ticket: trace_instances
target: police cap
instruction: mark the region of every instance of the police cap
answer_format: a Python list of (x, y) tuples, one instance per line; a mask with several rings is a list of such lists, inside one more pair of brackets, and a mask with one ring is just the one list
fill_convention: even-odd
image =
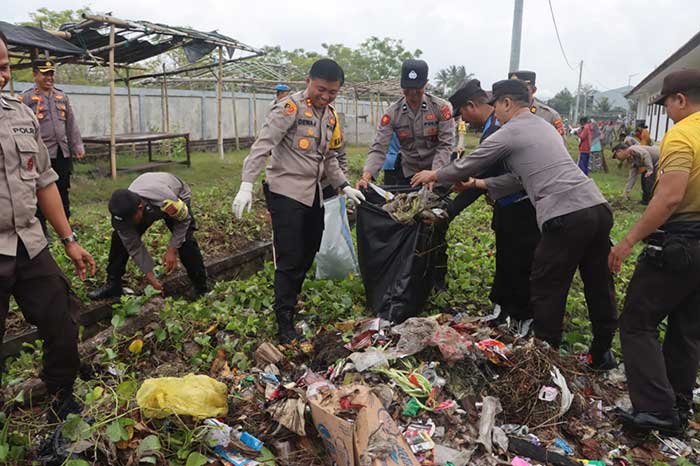
[(114, 191), (109, 201), (108, 208), (110, 212), (112, 225), (115, 229), (120, 229), (130, 225), (132, 225), (132, 218), (137, 211), (139, 205), (142, 201), (140, 197), (135, 193), (127, 189), (119, 189)]
[(427, 84), (428, 78), (428, 64), (422, 60), (409, 59), (402, 64), (400, 85), (402, 89), (417, 88), (422, 88)]
[(528, 102), (529, 98), (528, 90), (524, 82), (516, 79), (500, 80), (492, 85), (492, 95), (489, 104), (493, 105), (499, 98), (506, 96), (510, 96), (514, 99)]
[(536, 73), (532, 71), (518, 70), (510, 73), (509, 79), (515, 79), (520, 80), (530, 85), (535, 86), (536, 80)]
[(289, 86), (285, 84), (281, 83), (275, 86), (275, 91), (278, 92), (286, 92), (291, 90)]
[(32, 64), (33, 70), (42, 73), (55, 72), (56, 67), (53, 61), (47, 60), (35, 60)]
[(471, 99), (477, 96), (486, 96), (486, 92), (481, 88), (479, 79), (472, 79), (464, 83), (449, 99), (448, 99), (453, 108), (453, 117), (457, 117), (460, 113), (460, 107), (466, 104)]

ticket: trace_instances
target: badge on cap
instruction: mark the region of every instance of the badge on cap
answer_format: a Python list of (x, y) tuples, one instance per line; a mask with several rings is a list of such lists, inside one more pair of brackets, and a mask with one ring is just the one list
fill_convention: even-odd
[(418, 76), (416, 71), (415, 70), (411, 70), (408, 74), (408, 78), (412, 80), (418, 79), (417, 78)]

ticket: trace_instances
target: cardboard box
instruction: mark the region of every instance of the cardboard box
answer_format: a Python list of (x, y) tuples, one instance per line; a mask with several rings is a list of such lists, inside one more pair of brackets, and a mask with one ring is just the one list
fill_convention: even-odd
[[(317, 395), (309, 399), (309, 403), (314, 424), (324, 443), (326, 450), (337, 466), (361, 466), (361, 456), (364, 451), (378, 440), (391, 448), (391, 453), (384, 459), (374, 459), (371, 466), (420, 466), (396, 424), (381, 403), (378, 397), (371, 393), (370, 388), (364, 385), (355, 384), (342, 387), (329, 393)], [(338, 416), (341, 411), (340, 400), (347, 397), (353, 405), (361, 405), (354, 422)]]

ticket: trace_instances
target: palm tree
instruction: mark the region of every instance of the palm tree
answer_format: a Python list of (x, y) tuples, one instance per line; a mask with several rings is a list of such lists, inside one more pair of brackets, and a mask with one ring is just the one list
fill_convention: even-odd
[(474, 77), (473, 73), (467, 73), (465, 67), (462, 65), (457, 66), (451, 65), (447, 68), (439, 70), (436, 76), (436, 81), (438, 92), (445, 96), (451, 95), (453, 93), (466, 81)]

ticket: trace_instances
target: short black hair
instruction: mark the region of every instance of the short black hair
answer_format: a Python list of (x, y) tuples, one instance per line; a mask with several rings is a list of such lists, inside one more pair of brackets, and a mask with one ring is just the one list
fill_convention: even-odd
[(513, 103), (520, 106), (521, 107), (528, 107), (530, 106), (530, 102), (520, 94), (505, 94), (498, 97), (497, 101), (502, 101), (506, 98), (510, 98)]
[(342, 87), (344, 83), (344, 72), (338, 63), (331, 59), (325, 58), (313, 63), (309, 72), (310, 78), (322, 79), (330, 82), (339, 81)]
[(630, 146), (627, 144), (623, 143), (615, 145), (612, 149), (613, 154), (614, 153), (620, 150), (625, 150), (629, 148)]
[(1, 30), (0, 32), (0, 41), (2, 41), (7, 49), (8, 46), (8, 43), (7, 39), (5, 35)]
[(588, 121), (589, 121), (587, 117), (584, 116), (580, 118), (579, 123), (582, 124), (588, 123)]
[(470, 101), (474, 103), (474, 104), (481, 105), (488, 103), (489, 100), (488, 95), (485, 91), (481, 91), (476, 93), (468, 99), (468, 103)]

